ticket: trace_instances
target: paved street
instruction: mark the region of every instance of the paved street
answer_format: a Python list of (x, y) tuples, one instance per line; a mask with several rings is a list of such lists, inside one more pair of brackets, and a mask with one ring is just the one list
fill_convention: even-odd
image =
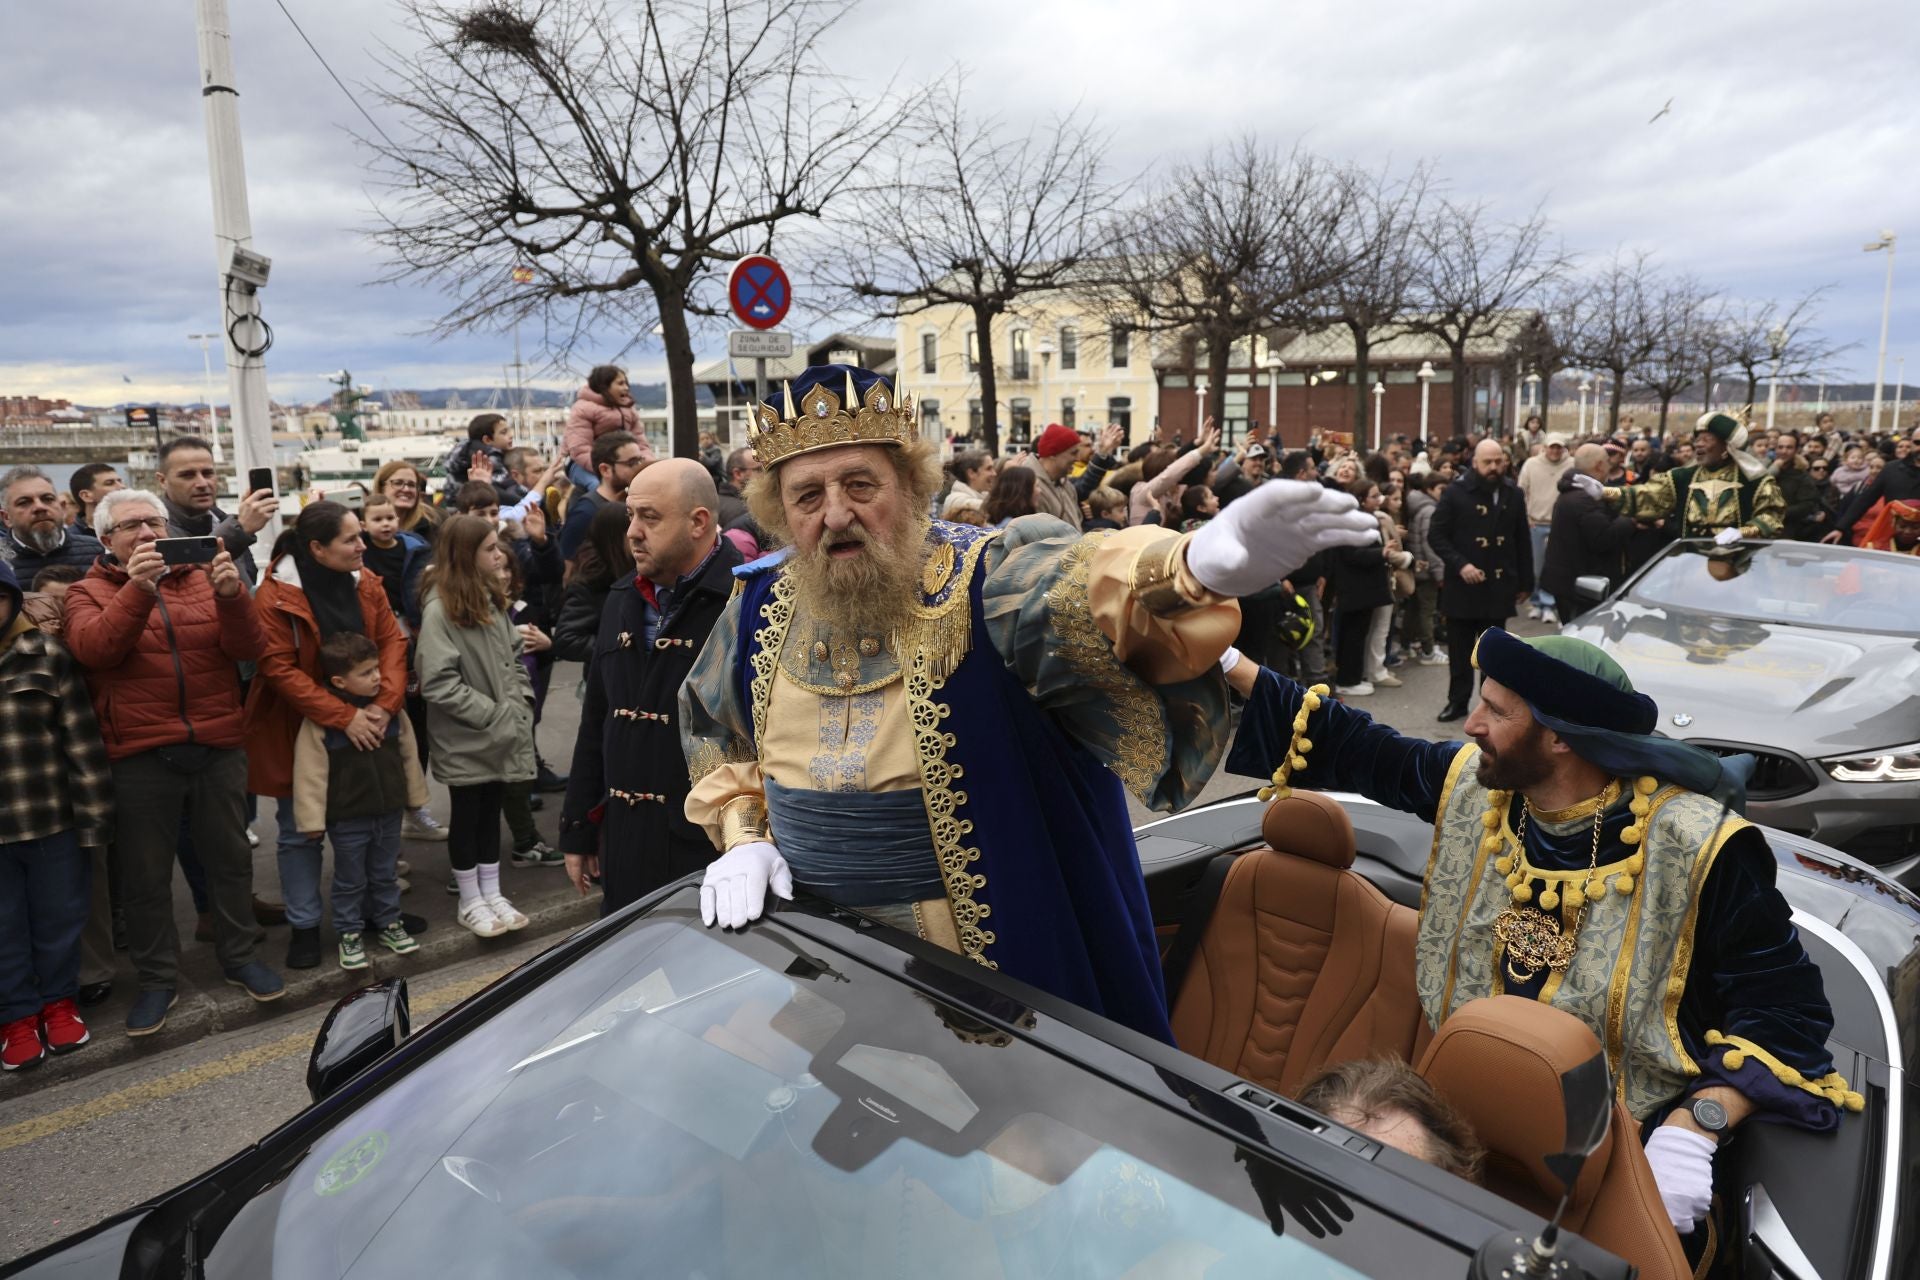
[[(273, 1128), (305, 1105), (304, 1070), (312, 1036), (332, 1000), (367, 981), (368, 975), (345, 975), (331, 962), (307, 975), (290, 974), (296, 993), (285, 1005), (255, 1009), (240, 992), (217, 984), (208, 946), (187, 944), (185, 966), (196, 986), (182, 994), (205, 1006), (198, 1018), (181, 1018), (153, 1043), (128, 1042), (118, 1026), (125, 999), (118, 998), (93, 1019), (96, 1044), (33, 1072), (0, 1081), (0, 1258), (13, 1258), (176, 1185)], [(477, 940), (451, 924), (451, 899), (440, 890), (449, 870), (444, 845), (411, 844), (405, 853), (415, 867), (406, 909), (432, 918), (431, 946), (410, 960), (374, 957), (374, 973), (409, 974), (416, 1017), (423, 1021), (534, 955), (555, 935), (593, 917), (592, 906), (578, 902), (559, 871), (506, 870), (507, 889), (548, 936)], [(1397, 670), (1405, 685), (1356, 702), (1371, 714), (1414, 735), (1459, 736), (1459, 725), (1439, 725), (1433, 718), (1443, 703), (1447, 668), (1407, 665)], [(556, 679), (541, 732), (543, 748), (558, 768), (568, 756), (578, 710), (570, 666)], [(1248, 791), (1262, 781), (1222, 773), (1203, 790), (1201, 803)], [(258, 884), (273, 886), (270, 813), (260, 824), (264, 844), (256, 861)], [(286, 930), (268, 930), (267, 957), (276, 964), (284, 957)], [(179, 898), (183, 936), (190, 936), (193, 910), (182, 885)], [(552, 837), (558, 797), (550, 797), (540, 825)], [(436, 788), (438, 812), (445, 812), (444, 789)], [(1154, 817), (1134, 804), (1135, 822)]]

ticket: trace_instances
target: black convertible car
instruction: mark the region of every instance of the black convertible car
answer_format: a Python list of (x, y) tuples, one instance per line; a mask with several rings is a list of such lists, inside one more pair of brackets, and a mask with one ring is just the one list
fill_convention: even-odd
[[(308, 1076), (315, 1105), (254, 1145), (173, 1192), (3, 1269), (31, 1277), (880, 1277), (1442, 1277), (1517, 1274), (1551, 1212), (1568, 1225), (1542, 1275), (1616, 1277), (1676, 1274), (1657, 1235), (1671, 1236), (1606, 1081), (1584, 1072), (1597, 1048), (1533, 1037), (1529, 1001), (1499, 999), (1531, 1066), (1508, 1061), (1493, 1090), (1521, 1126), (1473, 1115), (1490, 1150), (1485, 1187), (1454, 1178), (1287, 1100), (1303, 1073), (1357, 1052), (1400, 1051), (1475, 1091), (1474, 1037), (1407, 1021), (1410, 976), (1393, 962), (1415, 905), (1430, 832), (1417, 820), (1352, 797), (1294, 796), (1267, 832), (1297, 832), (1289, 849), (1270, 848), (1259, 802), (1232, 800), (1142, 828), (1139, 846), (1176, 982), (1175, 1032), (1191, 1054), (1147, 1039), (847, 911), (804, 899), (737, 935), (700, 928), (695, 885), (684, 881), (568, 939), (411, 1035), (403, 980), (387, 980), (341, 1001), (318, 1036)], [(1872, 1280), (1920, 1274), (1910, 1166), (1916, 1105), (1902, 1071), (1915, 1032), (1920, 900), (1860, 865), (1800, 838), (1775, 842), (1806, 943), (1824, 968), (1838, 1019), (1832, 1049), (1868, 1105), (1833, 1137), (1748, 1126), (1719, 1163), (1724, 1214), (1716, 1265), (1725, 1275)]]

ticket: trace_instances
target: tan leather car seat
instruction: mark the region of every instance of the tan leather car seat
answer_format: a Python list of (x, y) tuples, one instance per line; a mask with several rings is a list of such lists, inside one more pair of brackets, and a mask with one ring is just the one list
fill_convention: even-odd
[(1415, 911), (1394, 903), (1351, 869), (1355, 852), (1352, 824), (1337, 802), (1305, 791), (1274, 800), (1263, 818), (1263, 834), (1269, 846), (1235, 859), (1173, 1005), (1172, 1029), (1181, 1048), (1269, 1090), (1291, 1097), (1325, 1066), (1359, 1058), (1390, 1055), (1412, 1061), (1426, 1027), (1414, 988)]
[[(1543, 1158), (1566, 1148), (1566, 1124), (1561, 1075), (1603, 1052), (1587, 1024), (1569, 1013), (1519, 996), (1497, 996), (1464, 1003), (1438, 1030), (1416, 1069), (1467, 1118), (1487, 1151), (1484, 1184), (1490, 1190), (1543, 1217), (1550, 1217), (1564, 1191)], [(1692, 1273), (1667, 1215), (1640, 1142), (1638, 1126), (1616, 1098), (1610, 1132), (1584, 1166), (1564, 1221), (1565, 1226), (1638, 1267), (1641, 1280), (1686, 1280)]]

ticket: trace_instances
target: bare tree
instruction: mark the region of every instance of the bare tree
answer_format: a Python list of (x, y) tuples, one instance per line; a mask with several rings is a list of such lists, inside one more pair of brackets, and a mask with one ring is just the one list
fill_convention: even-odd
[(1653, 327), (1656, 335), (1650, 355), (1629, 374), (1637, 385), (1654, 394), (1659, 403), (1659, 436), (1665, 440), (1671, 403), (1699, 379), (1703, 368), (1714, 359), (1711, 348), (1722, 339), (1716, 331), (1722, 320), (1714, 302), (1696, 281), (1684, 278), (1660, 284), (1653, 306)]
[(1769, 301), (1750, 304), (1728, 315), (1724, 366), (1740, 370), (1746, 382), (1745, 403), (1755, 404), (1761, 377), (1774, 376), (1785, 382), (1802, 381), (1830, 373), (1833, 358), (1845, 349), (1823, 339), (1815, 330), (1818, 305), (1832, 286), (1822, 286), (1788, 303)]
[(1436, 337), (1448, 347), (1455, 431), (1468, 428), (1472, 403), (1467, 356), (1471, 342), (1496, 334), (1506, 313), (1534, 300), (1566, 270), (1567, 257), (1548, 240), (1548, 223), (1539, 209), (1517, 224), (1496, 223), (1484, 204), (1465, 204), (1442, 198), (1421, 222), (1419, 232), (1424, 269), (1417, 291), (1419, 312), (1408, 321), (1408, 328)]
[(1370, 351), (1373, 339), (1386, 334), (1408, 309), (1424, 267), (1419, 229), (1431, 180), (1427, 167), (1421, 164), (1403, 179), (1392, 179), (1385, 173), (1355, 173), (1349, 176), (1354, 201), (1351, 217), (1345, 221), (1347, 266), (1312, 303), (1328, 323), (1345, 328), (1355, 347), (1354, 441), (1368, 440), (1370, 409)]
[(893, 319), (955, 304), (968, 310), (974, 326), (985, 448), (1000, 449), (992, 324), (1027, 296), (1086, 284), (1090, 266), (1103, 252), (1108, 225), (1126, 187), (1107, 178), (1104, 138), (1075, 113), (1038, 132), (1008, 136), (996, 120), (971, 118), (957, 83), (929, 95), (899, 146), (880, 167), (883, 176), (856, 197), (859, 213), (837, 237), (831, 254), (853, 300)]
[(1653, 357), (1663, 337), (1659, 287), (1650, 264), (1649, 253), (1617, 251), (1605, 268), (1589, 282), (1587, 320), (1580, 342), (1579, 359), (1584, 366), (1608, 370), (1612, 374), (1608, 431), (1617, 429), (1625, 387), (1631, 375)]
[(1589, 289), (1585, 282), (1563, 276), (1550, 285), (1535, 321), (1524, 330), (1519, 341), (1519, 358), (1524, 368), (1539, 376), (1540, 398), (1539, 410), (1544, 422), (1550, 421), (1550, 402), (1554, 380), (1560, 373), (1574, 367), (1587, 321), (1586, 311)]
[(667, 354), (675, 454), (697, 453), (697, 417), (689, 317), (719, 315), (719, 271), (745, 254), (769, 249), (777, 230), (792, 219), (815, 219), (856, 180), (873, 149), (900, 126), (901, 108), (889, 95), (878, 102), (860, 101), (830, 72), (840, 54), (826, 39), (853, 0), (494, 0), (479, 7), (405, 0), (406, 23), (422, 38), (419, 51), (384, 56), (385, 80), (369, 88), (403, 119), (402, 142), (364, 138), (386, 187), (375, 237), (392, 255), (391, 278), (436, 282), (453, 300), (435, 331), (502, 330), (522, 320), (540, 320), (547, 352), (556, 361), (592, 334), (645, 334), (657, 318)]
[(1210, 382), (1207, 414), (1223, 422), (1232, 344), (1266, 329), (1310, 323), (1313, 300), (1352, 267), (1354, 248), (1347, 230), (1358, 203), (1350, 174), (1301, 149), (1284, 153), (1248, 137), (1171, 168), (1148, 199), (1121, 219), (1115, 237), (1117, 252), (1102, 275), (1094, 305), (1104, 304), (1116, 320), (1159, 333), (1175, 333), (1205, 351)]

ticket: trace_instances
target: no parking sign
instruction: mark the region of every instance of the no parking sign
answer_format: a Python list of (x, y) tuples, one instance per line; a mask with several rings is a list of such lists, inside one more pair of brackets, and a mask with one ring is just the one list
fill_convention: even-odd
[(764, 255), (751, 255), (737, 262), (729, 276), (728, 293), (731, 308), (743, 324), (756, 329), (771, 329), (782, 322), (790, 309), (792, 298), (790, 282), (786, 273), (777, 261)]

